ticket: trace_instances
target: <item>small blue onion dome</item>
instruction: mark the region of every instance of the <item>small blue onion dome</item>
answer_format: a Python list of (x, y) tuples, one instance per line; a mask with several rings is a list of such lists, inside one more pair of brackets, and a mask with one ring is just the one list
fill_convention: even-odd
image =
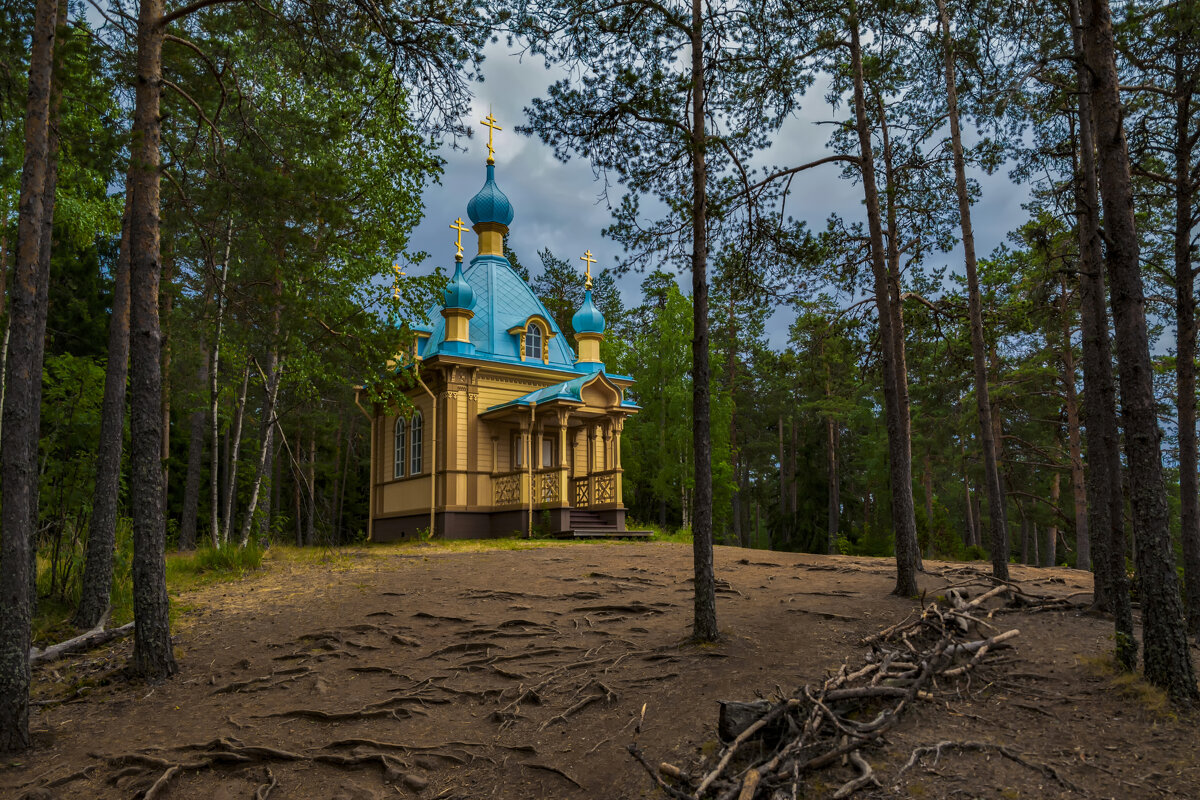
[(586, 289), (584, 302), (572, 319), (572, 326), (576, 333), (586, 333), (603, 334), (605, 330), (605, 319), (603, 314), (594, 306), (591, 289)]
[(494, 164), (487, 164), (487, 179), (483, 187), (468, 203), (468, 215), (473, 224), (484, 223), (497, 223), (507, 226), (511, 225), (514, 215), (514, 210), (510, 202), (495, 182), (494, 175), (495, 168)]
[(443, 307), (449, 309), (463, 309), (470, 310), (474, 304), (474, 291), (463, 276), (461, 255), (456, 261), (456, 270), (454, 275), (444, 291), (444, 300)]

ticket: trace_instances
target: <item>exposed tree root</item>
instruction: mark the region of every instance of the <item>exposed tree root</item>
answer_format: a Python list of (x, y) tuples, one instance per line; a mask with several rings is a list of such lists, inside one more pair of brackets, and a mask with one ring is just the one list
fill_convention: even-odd
[(993, 752), (1055, 781), (1065, 788), (1074, 791), (1081, 791), (1080, 787), (1064, 777), (1052, 766), (1030, 762), (1014, 751), (1002, 745), (990, 742), (972, 741), (955, 742), (946, 740), (931, 746), (918, 747), (914, 749), (908, 761), (898, 770), (897, 777), (915, 765), (926, 755), (933, 753), (935, 765), (940, 758), (944, 749), (984, 752)]
[(255, 800), (268, 800), (270, 793), (279, 783), (268, 766), (266, 772), (267, 782), (256, 788), (255, 795)]
[(520, 762), (520, 766), (549, 772), (560, 776), (578, 788), (583, 789), (583, 785), (567, 773), (559, 768), (550, 765), (534, 762)]
[(259, 691), (269, 689), (282, 684), (297, 680), (313, 673), (313, 669), (307, 665), (274, 671), (270, 674), (249, 679), (230, 683), (215, 689), (211, 694), (248, 691)]

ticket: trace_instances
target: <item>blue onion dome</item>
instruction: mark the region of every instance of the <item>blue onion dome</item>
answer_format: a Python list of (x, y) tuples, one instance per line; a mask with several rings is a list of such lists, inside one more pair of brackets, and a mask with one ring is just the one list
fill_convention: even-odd
[(498, 223), (508, 227), (511, 223), (515, 214), (511, 203), (495, 182), (494, 175), (495, 168), (494, 164), (487, 164), (487, 179), (483, 187), (468, 203), (468, 215), (473, 224), (484, 223)]
[(474, 291), (464, 277), (462, 270), (462, 260), (460, 255), (456, 261), (456, 269), (454, 275), (444, 291), (444, 300), (443, 307), (449, 309), (471, 309), (474, 304)]
[(572, 318), (572, 326), (576, 333), (586, 333), (603, 334), (605, 330), (605, 319), (603, 314), (594, 306), (591, 289), (586, 289), (584, 302), (581, 307)]

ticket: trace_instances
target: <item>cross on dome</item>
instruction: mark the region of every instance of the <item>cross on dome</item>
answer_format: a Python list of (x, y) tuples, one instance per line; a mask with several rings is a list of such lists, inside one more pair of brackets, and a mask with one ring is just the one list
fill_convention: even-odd
[(489, 115), (479, 123), (489, 128), (488, 155), (487, 163), (491, 164), (495, 163), (494, 158), (493, 135), (496, 130), (504, 130), (499, 126), (490, 109), (489, 110)]
[(585, 277), (585, 288), (590, 289), (592, 285), (592, 280), (590, 272), (591, 265), (597, 261), (588, 249), (585, 253), (585, 255), (580, 257), (580, 260), (584, 260), (586, 264)]
[(456, 246), (457, 250), (456, 256), (461, 259), (463, 252), (463, 248), (461, 243), (462, 235), (468, 229), (464, 224), (460, 216), (455, 222), (449, 226), (452, 230), (457, 230)]

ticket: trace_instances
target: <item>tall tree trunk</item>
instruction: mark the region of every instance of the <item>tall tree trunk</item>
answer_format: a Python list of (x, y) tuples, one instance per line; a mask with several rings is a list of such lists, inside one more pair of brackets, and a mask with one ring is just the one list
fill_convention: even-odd
[(840, 532), (840, 484), (838, 451), (839, 437), (839, 427), (832, 416), (826, 417), (828, 499), (827, 510), (827, 552), (835, 555), (838, 551), (837, 539)]
[(976, 521), (974, 518), (974, 507), (970, 482), (966, 477), (964, 463), (964, 492), (966, 520), (966, 533), (965, 544), (968, 546), (974, 546), (976, 539)]
[(275, 529), (274, 522), (274, 515), (280, 512), (282, 474), (280, 466), (282, 460), (281, 455), (282, 446), (278, 441), (282, 434), (282, 428), (277, 425), (279, 436), (273, 437), (273, 445), (268, 468), (271, 479), (271, 490), (266, 499), (267, 503), (263, 513), (260, 534), (264, 540), (269, 540)]
[(96, 460), (96, 475), (93, 494), (93, 510), (90, 522), (80, 600), (73, 622), (78, 628), (91, 629), (98, 623), (109, 604), (114, 564), (115, 536), (118, 513), (129, 357), (130, 303), (130, 228), (129, 215), (132, 209), (132, 191), (127, 191), (120, 247), (114, 269), (113, 305), (110, 320), (107, 365)]
[(1128, 153), (1124, 135), (1110, 11), (1107, 0), (1083, 0), (1083, 36), (1085, 61), (1092, 74), (1099, 182), (1104, 210), (1107, 271), (1111, 282), (1111, 300), (1116, 336), (1119, 383), (1125, 428), (1126, 451), (1130, 469), (1130, 494), (1134, 529), (1138, 542), (1136, 558), (1143, 607), (1144, 671), (1148, 681), (1166, 690), (1175, 701), (1188, 702), (1200, 697), (1190, 656), (1171, 543), (1150, 357)]
[(923, 456), (922, 469), (922, 475), (924, 498), (924, 507), (928, 540), (927, 549), (928, 557), (932, 558), (934, 554), (933, 496), (933, 479), (930, 453), (927, 449)]
[[(833, 415), (829, 414), (825, 417), (826, 427), (828, 496), (827, 517), (827, 553), (837, 554), (837, 539), (840, 532), (840, 483), (838, 450), (840, 434), (840, 427)], [(830, 402), (833, 396), (830, 364), (825, 362), (825, 399)]]
[(1005, 581), (1008, 577), (1008, 527), (1003, 490), (1000, 483), (992, 425), (982, 315), (982, 306), (971, 217), (969, 191), (967, 183), (957, 103), (954, 50), (945, 0), (937, 0), (944, 47), (944, 68), (957, 198), (968, 288), (968, 303), (975, 388), (990, 522), (993, 575)]
[[(5, 376), (10, 332), (8, 300), (9, 242), (6, 232), (11, 222), (6, 209), (4, 220), (0, 220), (0, 250), (0, 324), (3, 328), (3, 332), (0, 336), (0, 409), (3, 408), (6, 380)], [(2, 446), (2, 425), (0, 425), (0, 446)], [(0, 422), (2, 422), (2, 414), (0, 414)]]
[(309, 445), (306, 483), (307, 507), (308, 515), (305, 535), (306, 543), (311, 546), (316, 543), (315, 525), (316, 509), (315, 477), (316, 455), (316, 437), (314, 428), (309, 439)]
[[(1056, 519), (1047, 529), (1047, 540), (1042, 564), (1047, 567), (1055, 567), (1058, 561), (1057, 548), (1057, 543), (1059, 527)], [(1056, 471), (1052, 478), (1050, 496), (1050, 501), (1056, 513), (1058, 512), (1059, 501), (1061, 497), (1061, 473)]]
[(741, 501), (742, 487), (740, 479), (741, 473), (737, 434), (737, 401), (735, 389), (736, 375), (736, 345), (739, 340), (736, 312), (736, 287), (731, 280), (729, 288), (729, 301), (727, 314), (729, 345), (726, 350), (725, 377), (731, 401), (732, 410), (729, 427), (730, 456), (735, 485), (731, 500), (731, 515), (734, 536), (743, 548), (751, 546), (748, 531), (743, 527), (741, 519)]
[(791, 515), (796, 515), (798, 510), (797, 454), (798, 448), (798, 435), (796, 419), (792, 417), (789, 422), (791, 441), (789, 455), (788, 490), (789, 491), (788, 510)]
[(1030, 525), (1028, 517), (1023, 504), (1018, 502), (1017, 506), (1020, 518), (1021, 537), (1020, 550), (1020, 557), (1021, 563), (1026, 564), (1030, 563), (1029, 559)]
[(354, 446), (356, 430), (356, 417), (351, 416), (346, 438), (345, 455), (339, 484), (338, 501), (336, 516), (336, 527), (339, 531), (343, 530), (345, 522), (344, 513), (346, 489), (350, 472), (350, 466), (355, 448)]
[(216, 292), (216, 317), (212, 351), (212, 361), (210, 371), (210, 418), (212, 438), (210, 501), (210, 536), (212, 548), (220, 547), (221, 518), (220, 513), (220, 496), (221, 480), (220, 458), (219, 389), (220, 359), (222, 333), (226, 303), (225, 296), (228, 276), (232, 242), (232, 215), (227, 222), (224, 259), (221, 269), (221, 276)]
[(164, 514), (168, 507), (170, 468), (170, 445), (171, 433), (170, 424), (171, 402), (170, 370), (171, 362), (170, 314), (173, 307), (173, 293), (171, 285), (174, 275), (174, 260), (169, 254), (162, 261), (163, 283), (160, 289), (160, 314), (162, 333), (161, 373), (162, 377), (161, 407), (162, 427), (162, 481)]
[(1181, 532), (1185, 585), (1187, 628), (1193, 636), (1200, 635), (1200, 484), (1197, 477), (1196, 306), (1192, 246), (1192, 238), (1196, 179), (1192, 177), (1192, 154), (1196, 144), (1189, 124), (1196, 77), (1188, 79), (1189, 86), (1181, 87), (1177, 84), (1185, 75), (1184, 42), (1192, 38), (1195, 7), (1190, 3), (1187, 11), (1191, 13), (1187, 32), (1179, 31), (1174, 54), (1175, 96), (1174, 194), (1175, 204), (1174, 247), (1177, 338), (1176, 374), (1181, 514)]
[(783, 415), (779, 414), (777, 421), (778, 447), (779, 479), (779, 508), (781, 524), (786, 515), (787, 509), (786, 496), (787, 498), (787, 485), (784, 436), (784, 422)]
[[(197, 406), (190, 416), (189, 458), (178, 546), (178, 550), (193, 550), (196, 545), (198, 522), (198, 512), (205, 433), (206, 414), (204, 406)], [(197, 372), (197, 385), (204, 386), (208, 383), (208, 366), (210, 356), (206, 347), (201, 355), (201, 362)]]
[(1111, 610), (1114, 616), (1117, 661), (1130, 671), (1136, 666), (1137, 652), (1127, 574), (1122, 469), (1103, 268), (1099, 218), (1099, 193), (1096, 171), (1090, 71), (1084, 61), (1079, 0), (1070, 0), (1079, 89), (1079, 143), (1075, 199), (1080, 252), (1080, 302), (1083, 366), (1085, 392), (1084, 421), (1087, 432), (1087, 485), (1089, 525), (1094, 536), (1095, 591), (1094, 604), (1098, 609)]
[(237, 476), (243, 427), (251, 369), (248, 361), (244, 368), (240, 392), (237, 399), (231, 445), (228, 450), (229, 460), (221, 541), (223, 546), (228, 543), (233, 524), (233, 519), (237, 489)]
[(30, 592), (35, 579), (29, 568), (38, 499), (38, 445), (40, 429), (40, 402), (46, 311), (37, 304), (48, 281), (40, 251), (43, 243), (42, 228), (47, 207), (46, 196), (50, 150), (49, 114), (55, 44), (57, 1), (38, 0), (35, 8), (24, 136), (25, 152), (19, 201), (17, 251), (11, 297), (11, 351), (6, 367), (6, 393), (3, 411), (4, 446), (0, 450), (0, 492), (4, 499), (0, 513), (0, 677), (0, 752), (18, 752), (30, 747), (29, 709), (31, 618)]
[(1066, 409), (1068, 440), (1068, 451), (1071, 463), (1071, 483), (1075, 520), (1076, 542), (1076, 568), (1087, 570), (1091, 569), (1091, 555), (1084, 468), (1082, 453), (1079, 410), (1076, 389), (1076, 372), (1074, 352), (1071, 342), (1067, 279), (1065, 275), (1061, 279), (1060, 317), (1063, 328), (1062, 379)]
[(264, 476), (269, 474), (268, 461), (273, 445), (273, 434), (275, 427), (275, 410), (282, 369), (277, 352), (273, 347), (269, 357), (267, 394), (260, 434), (260, 451), (254, 481), (241, 532), (239, 545), (244, 548), (248, 544)]
[[(889, 126), (882, 96), (876, 96), (876, 102), (884, 165), (886, 208), (885, 232), (887, 276), (889, 296), (888, 306), (892, 319), (891, 329), (894, 341), (896, 391), (901, 431), (900, 441), (904, 449), (903, 458), (910, 468), (909, 490), (911, 495), (912, 440), (911, 401), (907, 378), (907, 366), (899, 242), (901, 235), (897, 221), (896, 189), (898, 178), (895, 168)], [(911, 546), (917, 571), (923, 570), (922, 556), (916, 532), (914, 505), (913, 512), (914, 519)], [(911, 506), (915, 501), (910, 496), (908, 501)]]
[(691, 91), (692, 233), (693, 339), (692, 343), (694, 487), (693, 501), (694, 609), (693, 637), (698, 641), (707, 642), (716, 640), (719, 634), (717, 626), (713, 556), (709, 341), (707, 261), (708, 257), (707, 218), (708, 213), (705, 116), (706, 94), (702, 16), (703, 0), (692, 0), (690, 43), (691, 47)]
[(301, 488), (303, 469), (300, 459), (303, 454), (303, 430), (299, 429), (296, 440), (296, 454), (292, 457), (294, 492), (296, 546), (301, 546), (305, 545), (301, 497)]
[(173, 656), (169, 625), (169, 605), (165, 575), (165, 526), (162, 485), (161, 336), (159, 323), (160, 241), (160, 106), (162, 83), (162, 47), (164, 39), (163, 0), (142, 0), (138, 19), (136, 91), (130, 171), (133, 199), (130, 215), (131, 359), (130, 404), (131, 412), (131, 500), (134, 538), (133, 583), (135, 632), (133, 670), (147, 680), (159, 680), (173, 675), (178, 669)]
[(907, 598), (918, 594), (916, 578), (918, 559), (912, 489), (910, 445), (907, 441), (898, 386), (896, 343), (883, 239), (883, 233), (869, 125), (866, 112), (864, 80), (857, 5), (852, 3), (849, 24), (856, 124), (860, 150), (859, 168), (862, 174), (870, 235), (871, 262), (879, 321), (888, 444), (893, 527), (896, 539), (897, 582), (893, 593)]

